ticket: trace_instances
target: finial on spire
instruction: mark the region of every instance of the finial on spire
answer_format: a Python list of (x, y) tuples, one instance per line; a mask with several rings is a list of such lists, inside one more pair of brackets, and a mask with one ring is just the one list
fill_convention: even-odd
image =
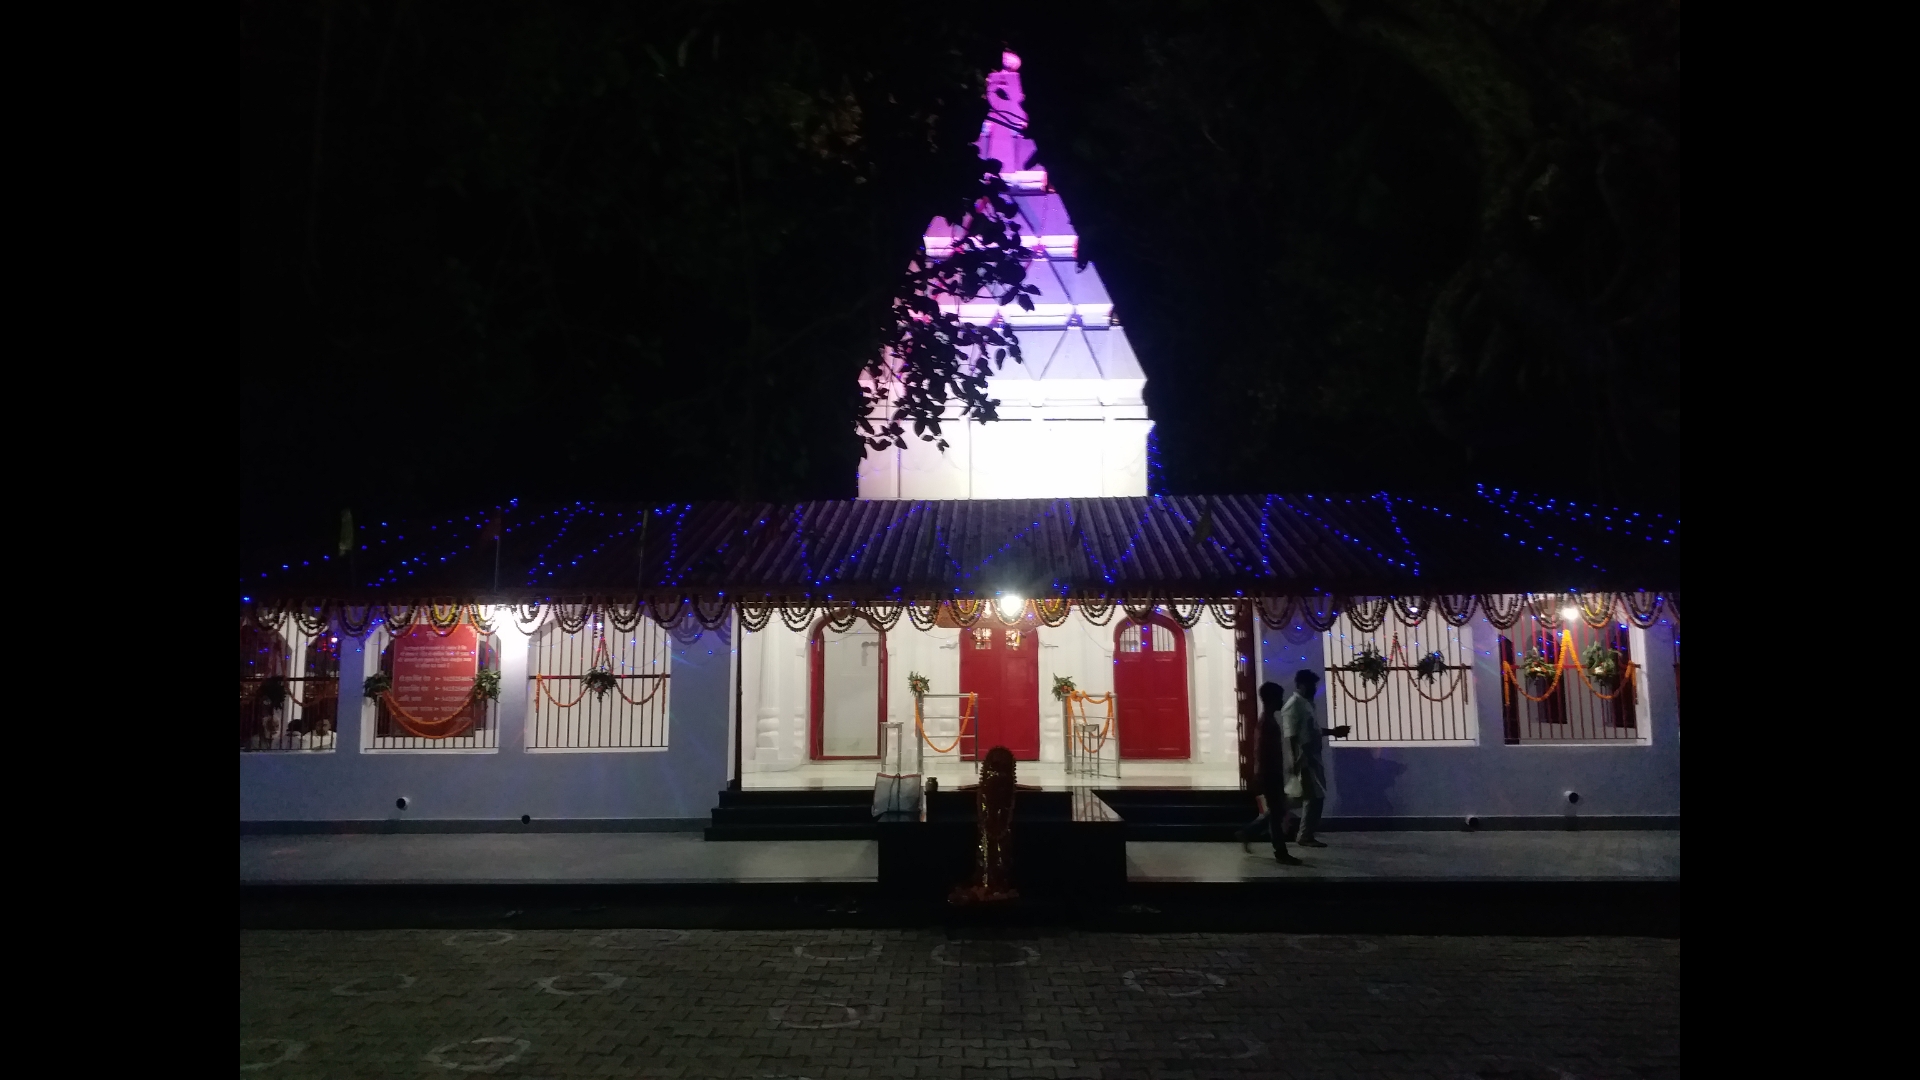
[(1021, 64), (1021, 60), (1019, 56), (1011, 51), (1003, 51), (1001, 59), (1003, 70), (1017, 72), (1020, 68)]

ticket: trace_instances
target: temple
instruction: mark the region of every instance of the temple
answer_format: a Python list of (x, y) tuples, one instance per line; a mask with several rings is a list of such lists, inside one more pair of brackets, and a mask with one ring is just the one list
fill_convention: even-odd
[[(1079, 241), (1061, 194), (1055, 191), (1034, 143), (1025, 136), (1026, 118), (1017, 57), (1009, 52), (987, 81), (990, 106), (979, 143), (982, 159), (997, 162), (1018, 208), (1022, 243), (1034, 253), (1027, 283), (1039, 286), (1030, 309), (995, 304), (991, 298), (949, 300), (943, 306), (966, 320), (1012, 327), (1021, 343), (1025, 363), (1009, 363), (989, 380), (988, 393), (1001, 402), (998, 421), (980, 423), (953, 416), (942, 428), (949, 445), (944, 453), (929, 442), (910, 440), (907, 448), (868, 452), (860, 465), (858, 493), (862, 499), (985, 499), (1147, 495), (1147, 440), (1152, 427), (1144, 402), (1145, 377), (1095, 265), (1079, 265)], [(952, 251), (953, 229), (937, 216), (925, 230), (924, 255), (936, 259)]]
[[(1256, 686), (1309, 669), (1324, 676), (1323, 721), (1353, 729), (1329, 748), (1328, 827), (1533, 826), (1571, 821), (1677, 825), (1679, 810), (1679, 520), (1485, 486), (1447, 493), (1270, 493), (1200, 497), (1148, 494), (1145, 379), (1095, 267), (1078, 268), (1076, 232), (1025, 131), (1017, 59), (990, 77), (982, 148), (1014, 189), (1041, 290), (1032, 313), (955, 301), (963, 317), (1012, 325), (1027, 357), (992, 378), (1002, 420), (949, 424), (950, 446), (869, 452), (859, 467), (859, 499), (788, 503), (502, 505), (442, 520), (370, 523), (310, 559), (248, 570), (240, 582), (241, 822), (257, 828), (563, 823), (576, 827), (704, 827), (711, 838), (874, 836), (886, 814), (931, 813), (920, 792), (970, 783), (986, 751), (1007, 747), (1024, 782), (1058, 794), (1072, 821), (1136, 837), (1212, 839), (1246, 816)], [(952, 235), (937, 218), (925, 234), (929, 257)]]

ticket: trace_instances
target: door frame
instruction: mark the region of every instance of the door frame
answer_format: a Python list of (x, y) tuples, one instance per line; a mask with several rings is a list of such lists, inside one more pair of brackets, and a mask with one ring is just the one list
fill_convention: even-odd
[(878, 761), (884, 754), (884, 729), (888, 707), (888, 648), (886, 631), (870, 615), (856, 611), (855, 618), (866, 623), (879, 635), (878, 709), (875, 721), (875, 753), (871, 755), (827, 755), (823, 754), (824, 734), (824, 633), (832, 616), (821, 616), (808, 631), (809, 729), (809, 761)]

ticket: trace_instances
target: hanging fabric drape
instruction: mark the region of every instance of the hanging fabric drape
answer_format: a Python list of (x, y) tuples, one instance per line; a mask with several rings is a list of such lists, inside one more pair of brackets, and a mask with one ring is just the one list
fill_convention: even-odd
[[(1056, 628), (1075, 615), (1094, 626), (1106, 626), (1118, 612), (1144, 622), (1158, 609), (1183, 628), (1194, 629), (1209, 615), (1224, 630), (1237, 629), (1239, 598), (1150, 594), (1078, 597), (1050, 596), (1028, 600), (1010, 620), (994, 600), (983, 597), (927, 597), (867, 600), (772, 596), (733, 599), (722, 595), (687, 595), (546, 598), (496, 606), (431, 598), (382, 603), (263, 599), (242, 604), (241, 626), (296, 629), (311, 638), (332, 632), (361, 641), (378, 628), (397, 636), (422, 626), (443, 637), (469, 624), (488, 636), (506, 625), (529, 637), (551, 624), (564, 633), (579, 634), (594, 617), (603, 617), (621, 632), (631, 632), (646, 618), (667, 630), (677, 642), (690, 643), (710, 632), (729, 639), (736, 619), (748, 632), (763, 632), (776, 617), (793, 633), (804, 633), (823, 614), (839, 629), (862, 617), (887, 632), (904, 619), (923, 633), (941, 625), (969, 629), (988, 617), (1010, 626), (1033, 622)], [(1463, 627), (1479, 615), (1496, 630), (1506, 631), (1527, 615), (1556, 632), (1571, 618), (1595, 629), (1620, 622), (1645, 631), (1663, 619), (1679, 621), (1679, 596), (1665, 591), (1611, 591), (1360, 596), (1324, 592), (1254, 596), (1245, 599), (1261, 626), (1288, 634), (1325, 632), (1343, 617), (1357, 632), (1376, 633), (1389, 621), (1414, 628), (1436, 613), (1448, 626)]]

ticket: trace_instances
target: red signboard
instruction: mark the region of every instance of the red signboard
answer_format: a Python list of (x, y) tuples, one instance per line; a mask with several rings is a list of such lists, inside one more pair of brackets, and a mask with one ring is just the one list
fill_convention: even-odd
[(408, 714), (425, 721), (439, 721), (457, 715), (469, 698), (478, 670), (478, 637), (475, 628), (463, 624), (443, 637), (429, 628), (417, 627), (395, 639), (393, 646), (392, 696)]

